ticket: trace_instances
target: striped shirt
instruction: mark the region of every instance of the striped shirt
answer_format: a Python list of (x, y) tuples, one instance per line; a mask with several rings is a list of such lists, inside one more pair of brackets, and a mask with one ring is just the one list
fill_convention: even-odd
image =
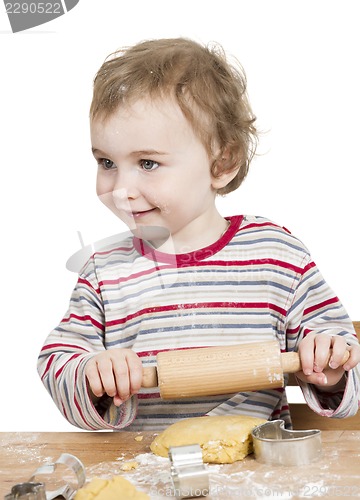
[[(70, 423), (84, 429), (161, 430), (178, 419), (204, 415), (246, 414), (267, 419), (282, 418), (290, 428), (291, 422), (284, 388), (215, 396), (162, 401), (157, 388), (142, 390), (119, 407), (114, 406), (110, 397), (104, 396), (95, 407), (89, 396), (84, 368), (90, 358), (104, 349), (127, 348), (136, 351), (145, 366), (155, 365), (158, 351), (197, 347), (257, 343), (277, 339), (281, 351), (296, 351), (300, 340), (310, 332), (345, 336), (349, 345), (357, 343), (353, 326), (343, 306), (323, 278), (305, 246), (287, 230), (262, 217), (250, 216), (232, 216), (227, 230), (217, 242), (203, 249), (186, 254), (172, 255), (157, 251), (135, 237), (129, 236), (117, 244), (95, 253), (83, 267), (72, 295), (68, 311), (58, 327), (50, 333), (41, 351), (38, 362), (38, 371), (45, 386), (61, 412)], [(356, 414), (360, 399), (360, 383), (357, 369), (348, 372), (346, 390), (338, 394), (318, 392), (314, 386), (299, 382), (308, 405), (316, 412), (331, 417), (340, 418)]]

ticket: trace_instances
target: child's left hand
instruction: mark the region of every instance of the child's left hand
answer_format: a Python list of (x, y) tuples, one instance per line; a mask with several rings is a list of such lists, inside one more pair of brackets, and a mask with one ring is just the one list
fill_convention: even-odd
[[(343, 336), (335, 335), (309, 333), (306, 337), (303, 338), (299, 345), (299, 352), (302, 368), (302, 370), (296, 373), (296, 376), (304, 382), (320, 386), (323, 391), (327, 390), (331, 391), (333, 387), (340, 383), (343, 377), (345, 372), (355, 367), (360, 361), (360, 345), (349, 346)], [(346, 351), (350, 353), (349, 358), (343, 366), (340, 365)]]

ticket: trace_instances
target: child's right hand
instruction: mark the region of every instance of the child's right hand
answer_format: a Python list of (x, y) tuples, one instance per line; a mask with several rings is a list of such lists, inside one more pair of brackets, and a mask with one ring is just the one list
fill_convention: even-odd
[(119, 406), (132, 396), (138, 392), (141, 387), (143, 372), (142, 364), (140, 359), (136, 353), (130, 349), (116, 348), (101, 352), (90, 359), (87, 363), (85, 369), (85, 373), (91, 390), (95, 397), (99, 398), (105, 394), (112, 397), (115, 405)]

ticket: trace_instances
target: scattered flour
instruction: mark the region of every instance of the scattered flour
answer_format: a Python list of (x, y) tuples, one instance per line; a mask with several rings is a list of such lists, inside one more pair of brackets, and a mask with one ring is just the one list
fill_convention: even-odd
[[(248, 457), (242, 461), (224, 465), (210, 464), (205, 465), (209, 473), (210, 493), (206, 500), (252, 499), (275, 498), (279, 500), (311, 498), (331, 499), (331, 488), (341, 485), (348, 472), (345, 464), (339, 461), (339, 450), (335, 445), (325, 451), (321, 459), (314, 463), (300, 468), (294, 467), (274, 466), (256, 463), (252, 457)], [(136, 455), (130, 459), (138, 464), (137, 468), (126, 471), (122, 470), (124, 465), (129, 461), (129, 457), (125, 454), (120, 455), (112, 462), (102, 462), (86, 468), (87, 482), (96, 477), (108, 479), (116, 475), (120, 475), (131, 481), (134, 486), (150, 495), (151, 500), (158, 500), (166, 498), (174, 498), (174, 491), (171, 479), (169, 460), (149, 452)], [(3, 437), (0, 442), (3, 456), (16, 457), (17, 464), (34, 463), (34, 470), (42, 463), (52, 463), (57, 457), (43, 457), (44, 445), (37, 444), (38, 435), (32, 434), (22, 439), (21, 444), (16, 436)]]
[[(205, 465), (209, 473), (210, 494), (205, 498), (209, 500), (250, 499), (274, 498), (281, 500), (317, 497), (326, 497), (328, 492), (325, 483), (324, 474), (329, 474), (328, 468), (323, 463), (319, 463), (315, 466), (305, 466), (309, 476), (304, 481), (304, 473), (293, 467), (273, 467), (266, 465), (260, 465), (252, 459), (224, 465), (212, 464)], [(95, 477), (109, 478), (116, 474), (120, 474), (130, 481), (139, 489), (149, 494), (152, 500), (158, 500), (166, 498), (174, 498), (174, 491), (171, 479), (169, 459), (149, 453), (138, 454), (132, 459), (140, 465), (135, 469), (128, 471), (121, 470), (122, 455), (113, 462), (102, 463), (87, 469), (87, 477), (89, 481)]]
[(8, 435), (4, 434), (1, 438), (0, 443), (1, 449), (4, 456), (8, 455), (13, 461), (16, 456), (16, 464), (30, 463), (33, 461), (37, 469), (39, 460), (43, 463), (51, 463), (54, 461), (53, 457), (42, 457), (42, 451), (46, 445), (44, 444), (36, 444), (39, 434), (33, 433), (25, 436), (21, 433), (21, 444), (16, 433)]

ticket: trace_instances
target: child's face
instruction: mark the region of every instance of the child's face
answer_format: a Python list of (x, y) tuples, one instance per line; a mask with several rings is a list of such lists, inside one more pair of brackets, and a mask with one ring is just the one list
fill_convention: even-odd
[(211, 161), (203, 144), (197, 136), (177, 105), (171, 99), (153, 102), (146, 100), (139, 100), (129, 107), (120, 108), (105, 121), (95, 120), (91, 123), (91, 136), (93, 153), (98, 163), (97, 193), (101, 200), (122, 220), (133, 230), (146, 226), (166, 228), (175, 239), (179, 238), (185, 241), (193, 233), (208, 229), (208, 224), (214, 220), (216, 191), (221, 181), (214, 179), (209, 171)]

